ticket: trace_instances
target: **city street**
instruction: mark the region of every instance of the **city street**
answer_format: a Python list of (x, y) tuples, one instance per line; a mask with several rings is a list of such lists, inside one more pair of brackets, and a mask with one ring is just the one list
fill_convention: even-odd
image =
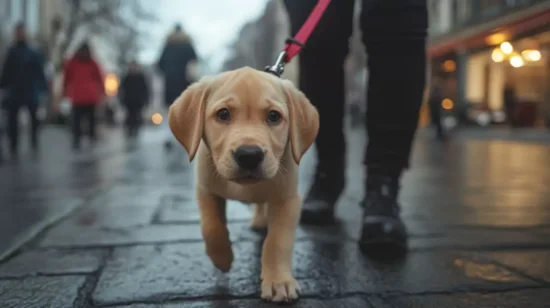
[[(45, 129), (41, 155), (34, 157), (25, 151), (17, 162), (8, 161), (0, 166), (0, 308), (44, 307), (48, 308), (81, 307), (170, 308), (273, 307), (259, 300), (261, 236), (247, 229), (252, 209), (237, 202), (228, 204), (228, 220), (235, 253), (233, 267), (227, 275), (215, 269), (206, 255), (200, 232), (198, 210), (193, 195), (193, 170), (181, 145), (167, 153), (163, 147), (164, 133), (150, 126), (144, 131), (140, 145), (128, 147), (119, 129), (104, 130), (101, 142), (96, 149), (73, 154), (68, 133), (55, 127)], [(293, 258), (294, 273), (304, 293), (294, 307), (376, 307), (521, 307), (538, 308), (547, 307), (550, 300), (550, 134), (546, 131), (493, 129), (481, 128), (461, 131), (446, 143), (436, 142), (429, 131), (421, 130), (418, 135), (411, 170), (405, 174), (401, 196), (402, 213), (410, 232), (410, 251), (404, 260), (388, 263), (377, 262), (362, 255), (355, 243), (359, 235), (361, 213), (358, 204), (362, 198), (362, 150), (365, 139), (361, 129), (348, 132), (349, 163), (347, 189), (337, 208), (338, 224), (326, 227), (299, 227)], [(303, 161), (300, 186), (303, 193), (307, 187), (314, 167), (313, 154), (311, 150)]]

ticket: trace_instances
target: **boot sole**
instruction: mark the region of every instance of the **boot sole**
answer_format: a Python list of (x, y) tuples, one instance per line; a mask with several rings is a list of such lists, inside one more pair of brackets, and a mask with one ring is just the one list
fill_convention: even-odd
[[(404, 228), (403, 223), (398, 219), (380, 216), (381, 217), (368, 217), (364, 222), (364, 224), (359, 242), (360, 249), (366, 253), (375, 256), (379, 256), (384, 258), (399, 257), (405, 254), (408, 249), (406, 234), (406, 230), (395, 231), (398, 229)], [(405, 237), (400, 236), (396, 236), (395, 232), (401, 232), (405, 234)], [(385, 226), (391, 226), (388, 228)]]

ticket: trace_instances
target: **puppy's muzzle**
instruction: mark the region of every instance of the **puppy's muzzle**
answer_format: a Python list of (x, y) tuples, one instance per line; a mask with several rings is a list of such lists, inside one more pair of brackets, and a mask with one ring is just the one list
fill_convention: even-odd
[(233, 154), (233, 158), (239, 167), (240, 169), (248, 171), (257, 171), (260, 166), (264, 160), (265, 156), (263, 149), (257, 146), (239, 146)]

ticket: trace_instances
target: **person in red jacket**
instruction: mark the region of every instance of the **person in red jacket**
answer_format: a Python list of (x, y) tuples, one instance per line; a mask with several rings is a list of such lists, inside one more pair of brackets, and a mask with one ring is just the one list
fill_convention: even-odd
[(81, 140), (81, 120), (86, 117), (89, 125), (89, 135), (92, 142), (96, 140), (96, 123), (95, 118), (96, 106), (100, 103), (104, 96), (105, 92), (103, 75), (100, 67), (93, 57), (88, 43), (84, 42), (71, 59), (67, 61), (64, 70), (64, 94), (72, 103), (72, 117), (73, 149), (79, 149)]

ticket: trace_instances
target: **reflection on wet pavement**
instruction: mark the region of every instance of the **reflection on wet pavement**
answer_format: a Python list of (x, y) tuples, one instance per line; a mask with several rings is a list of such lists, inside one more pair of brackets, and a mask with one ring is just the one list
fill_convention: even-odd
[[(115, 132), (102, 148), (78, 155), (72, 154), (62, 132), (47, 132), (54, 147), (36, 160), (0, 166), (0, 186), (2, 213), (0, 217), (0, 252), (10, 252), (49, 225), (55, 223), (22, 249), (0, 264), (0, 302), (16, 303), (16, 307), (25, 307), (37, 299), (57, 307), (87, 302), (97, 306), (122, 307), (179, 307), (192, 298), (192, 307), (265, 307), (257, 298), (262, 236), (248, 229), (251, 208), (233, 201), (228, 206), (229, 228), (235, 251), (235, 262), (230, 274), (223, 275), (214, 269), (204, 253), (198, 211), (193, 195), (194, 170), (180, 146), (166, 153), (156, 132), (146, 132), (140, 144), (127, 145)], [(550, 143), (515, 140), (516, 135), (493, 139), (468, 131), (445, 143), (437, 143), (425, 132), (419, 133), (414, 151), (412, 169), (404, 176), (401, 200), (405, 220), (410, 232), (410, 252), (406, 258), (392, 263), (375, 261), (364, 257), (355, 244), (360, 230), (361, 214), (358, 203), (363, 196), (361, 159), (364, 137), (360, 130), (348, 133), (348, 187), (337, 205), (338, 224), (321, 227), (300, 227), (296, 236), (294, 270), (304, 292), (300, 307), (406, 307), (446, 307), (450, 304), (459, 307), (485, 307), (493, 300), (500, 307), (517, 307), (520, 299), (534, 308), (549, 295), (540, 291), (550, 286), (550, 188)], [(302, 167), (300, 189), (303, 193), (311, 179), (314, 151), (306, 153)], [(514, 290), (517, 301), (508, 291)]]

